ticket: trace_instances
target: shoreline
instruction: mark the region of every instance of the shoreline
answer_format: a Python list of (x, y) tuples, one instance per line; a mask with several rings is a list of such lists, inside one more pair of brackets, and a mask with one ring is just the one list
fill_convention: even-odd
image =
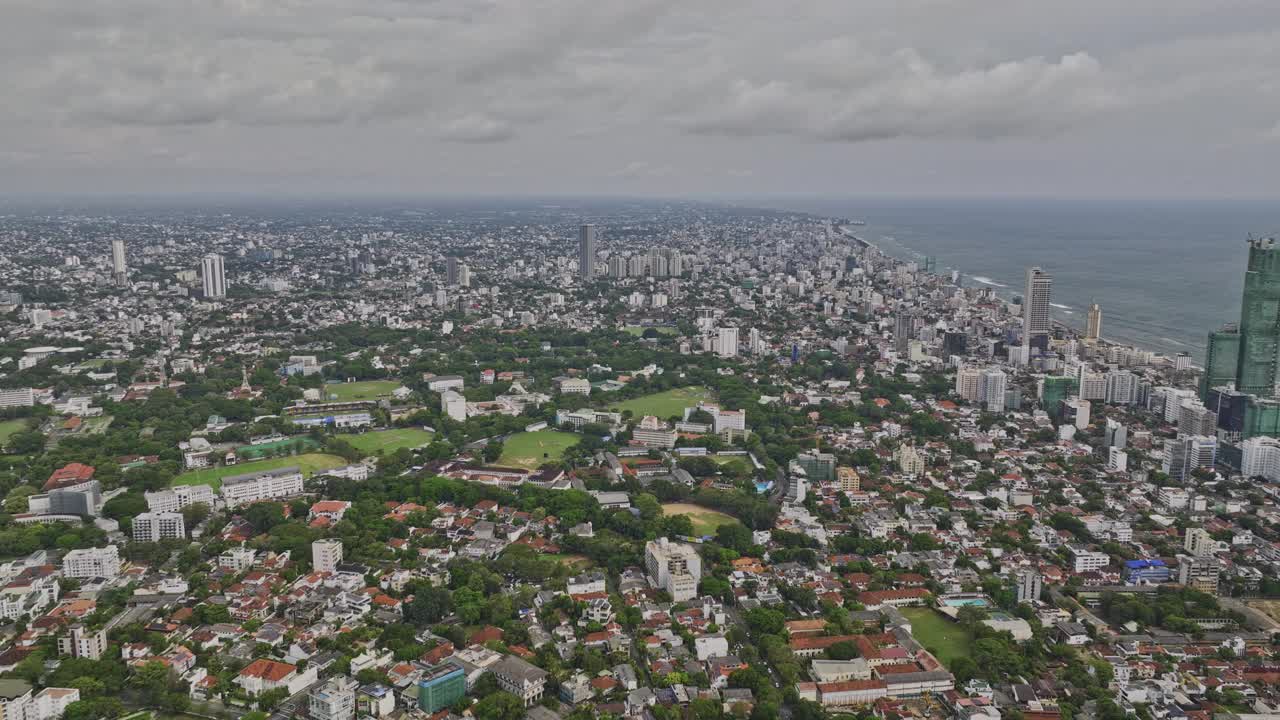
[[(1123, 346), (1152, 352), (1164, 358), (1172, 358), (1184, 353), (1193, 358), (1193, 364), (1198, 353), (1202, 358), (1206, 348), (1189, 344), (1173, 338), (1162, 338), (1168, 346), (1183, 346), (1185, 350), (1176, 350), (1153, 347), (1147, 342), (1137, 338), (1128, 338), (1118, 334), (1114, 339), (1099, 337), (1097, 343), (1109, 346)], [(1012, 286), (1001, 283), (986, 275), (968, 275), (956, 268), (952, 268), (961, 274), (961, 287), (974, 287), (964, 285), (964, 279), (968, 278), (984, 289), (989, 289), (998, 296), (1003, 292), (1007, 295), (1022, 295)], [(873, 249), (880, 253), (898, 260), (904, 259), (853, 233), (851, 227), (841, 224), (837, 226), (842, 235), (855, 241), (864, 249)], [(1078, 341), (1084, 329), (1062, 320), (1054, 318), (1050, 321), (1055, 325), (1071, 331)], [(1078, 316), (1077, 307), (1051, 303), (1051, 306), (1060, 311), (1066, 310), (1073, 318)], [(917, 251), (899, 244), (904, 250), (920, 255)], [(935, 270), (932, 274), (939, 277), (945, 277), (947, 273), (941, 273)], [(1104, 326), (1106, 321), (1106, 316), (1104, 307)], [(1001, 298), (1008, 302), (1010, 298)]]

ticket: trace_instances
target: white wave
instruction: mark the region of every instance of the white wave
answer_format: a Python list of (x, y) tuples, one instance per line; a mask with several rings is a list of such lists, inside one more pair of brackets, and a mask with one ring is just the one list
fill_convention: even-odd
[(1060, 304), (1054, 303), (1050, 303), (1050, 306), (1059, 309), (1068, 310), (1072, 309), (1071, 306)]
[(1160, 339), (1173, 344), (1181, 346), (1187, 346), (1187, 343), (1182, 342), (1174, 339), (1162, 336)]
[(975, 275), (970, 277), (971, 280), (983, 284), (996, 287), (1008, 287), (1008, 286), (997, 282), (988, 277)]

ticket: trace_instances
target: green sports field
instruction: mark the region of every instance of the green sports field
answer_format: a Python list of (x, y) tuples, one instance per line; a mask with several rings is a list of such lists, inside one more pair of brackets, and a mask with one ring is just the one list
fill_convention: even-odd
[(720, 526), (739, 522), (738, 520), (724, 513), (697, 505), (689, 503), (667, 503), (662, 505), (663, 515), (685, 515), (689, 517), (692, 523), (695, 535), (700, 536), (713, 535)]
[(26, 428), (27, 422), (25, 419), (15, 419), (0, 422), (0, 446), (5, 445), (13, 434)]
[(372, 455), (380, 452), (391, 453), (401, 448), (416, 448), (430, 443), (433, 437), (432, 433), (418, 428), (399, 428), (380, 431), (374, 431), (351, 435), (342, 435), (336, 436), (362, 452)]
[(955, 658), (968, 656), (973, 639), (970, 633), (959, 624), (945, 617), (932, 608), (922, 607), (904, 607), (899, 610), (911, 623), (912, 635), (927, 649), (934, 653), (940, 662), (949, 667)]
[(574, 433), (551, 430), (542, 430), (535, 432), (516, 433), (505, 441), (502, 454), (495, 464), (501, 466), (533, 469), (549, 462), (557, 462), (562, 458), (565, 451), (579, 442), (580, 436)]
[(322, 389), (322, 401), (331, 401), (330, 395), (337, 395), (337, 401), (342, 402), (376, 400), (383, 396), (389, 396), (393, 390), (400, 387), (401, 383), (397, 381), (363, 381), (359, 382), (326, 384)]
[(691, 386), (652, 394), (614, 404), (609, 409), (619, 412), (630, 410), (636, 418), (651, 415), (664, 419), (682, 414), (684, 408), (694, 406), (700, 402), (712, 399), (712, 392), (705, 387)]
[(216, 491), (220, 489), (223, 477), (293, 466), (299, 466), (306, 477), (316, 472), (346, 465), (346, 461), (338, 456), (320, 453), (308, 453), (301, 455), (249, 462), (230, 466), (223, 466), (200, 469), (180, 474), (171, 481), (170, 485), (180, 485), (203, 484), (209, 485)]

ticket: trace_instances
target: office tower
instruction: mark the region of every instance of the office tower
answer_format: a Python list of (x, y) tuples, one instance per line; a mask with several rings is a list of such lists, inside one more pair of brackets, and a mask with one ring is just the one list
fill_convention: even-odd
[(1002, 370), (992, 368), (983, 372), (981, 377), (982, 385), (982, 400), (989, 412), (1003, 412), (1005, 404), (1005, 395), (1007, 384), (1007, 376)]
[(330, 538), (312, 542), (313, 568), (316, 572), (335, 572), (343, 557), (343, 545), (341, 540)]
[(1034, 603), (1039, 600), (1043, 586), (1043, 580), (1041, 574), (1035, 569), (1026, 569), (1017, 572), (1017, 602), (1022, 603)]
[(446, 284), (451, 287), (459, 285), (459, 262), (457, 258), (453, 256), (449, 256), (446, 260)]
[(217, 254), (208, 254), (202, 260), (202, 280), (204, 296), (208, 298), (218, 298), (225, 297), (227, 288), (225, 275), (224, 260), (222, 256)]
[(625, 278), (627, 275), (627, 257), (620, 255), (611, 255), (608, 259), (608, 273), (611, 278)]
[(471, 272), (468, 265), (460, 262), (457, 267), (457, 285), (464, 287), (470, 287), (471, 283)]
[(1121, 448), (1125, 447), (1127, 440), (1127, 427), (1114, 419), (1108, 418), (1104, 430), (1104, 445), (1109, 448)]
[(1247, 270), (1245, 276), (1241, 312), (1237, 378), (1237, 388), (1243, 392), (1264, 397), (1276, 396), (1277, 354), (1280, 349), (1280, 251), (1275, 238), (1250, 238)]
[(1091, 403), (1087, 400), (1077, 398), (1068, 400), (1063, 403), (1063, 422), (1070, 422), (1078, 429), (1082, 430), (1088, 427), (1090, 420)]
[(738, 352), (738, 327), (719, 327), (716, 348), (716, 353), (723, 358), (728, 358), (737, 356)]
[(1163, 470), (1172, 480), (1181, 481), (1189, 477), (1194, 470), (1201, 468), (1212, 468), (1216, 459), (1217, 441), (1214, 437), (1199, 435), (1181, 436), (1166, 442)]
[(895, 317), (895, 326), (894, 333), (895, 349), (898, 354), (906, 354), (909, 340), (914, 336), (914, 329), (915, 317), (908, 311), (900, 309)]
[(1052, 278), (1038, 267), (1032, 267), (1027, 270), (1022, 309), (1023, 315), (1023, 346), (1031, 345), (1034, 337), (1047, 336), (1051, 330), (1050, 306)]
[(674, 251), (670, 259), (668, 269), (670, 277), (679, 277), (683, 275), (684, 271), (684, 264), (683, 255), (678, 251)]
[(127, 271), (124, 241), (120, 239), (112, 240), (112, 267), (115, 280), (118, 284), (123, 284)]
[(645, 561), (649, 579), (653, 586), (667, 591), (676, 603), (691, 599), (697, 595), (697, 585), (701, 575), (701, 559), (696, 549), (690, 545), (673, 543), (665, 537), (647, 543), (645, 550)]
[(1089, 306), (1086, 325), (1085, 341), (1095, 341), (1100, 338), (1100, 334), (1102, 322), (1102, 312), (1100, 306), (1095, 302)]
[(590, 224), (585, 224), (580, 227), (579, 236), (579, 277), (584, 284), (591, 281), (594, 276), (594, 270), (597, 251), (597, 230), (595, 226)]
[(1201, 398), (1207, 401), (1209, 390), (1218, 387), (1235, 387), (1238, 371), (1240, 343), (1241, 338), (1239, 327), (1233, 323), (1225, 325), (1217, 331), (1209, 333), (1206, 350), (1205, 370), (1201, 378), (1200, 391)]
[(132, 534), (135, 542), (157, 542), (170, 539), (185, 539), (185, 526), (183, 513), (177, 512), (145, 512), (134, 516), (132, 523)]
[(1060, 413), (1062, 404), (1076, 389), (1078, 385), (1076, 378), (1065, 376), (1045, 376), (1038, 381), (1038, 394), (1043, 409), (1051, 416), (1057, 417)]
[(749, 340), (750, 352), (754, 355), (758, 355), (763, 354), (766, 350), (766, 346), (762, 338), (758, 328), (751, 328), (749, 335)]
[(953, 355), (964, 356), (967, 352), (967, 336), (964, 332), (956, 331), (949, 331), (944, 333), (943, 338), (943, 356), (949, 356)]

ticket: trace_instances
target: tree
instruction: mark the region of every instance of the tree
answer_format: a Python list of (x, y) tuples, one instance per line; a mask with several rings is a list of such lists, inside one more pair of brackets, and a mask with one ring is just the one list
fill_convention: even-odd
[(448, 616), (453, 611), (453, 600), (451, 592), (445, 588), (429, 587), (420, 587), (415, 593), (413, 599), (405, 606), (404, 613), (405, 619), (409, 622), (420, 627), (436, 623)]
[(21, 485), (11, 490), (4, 500), (3, 505), (4, 511), (9, 514), (16, 514), (28, 512), (28, 498), (33, 495), (38, 493), (37, 489), (28, 485)]
[(500, 691), (488, 695), (479, 701), (473, 708), (473, 713), (478, 720), (519, 720), (525, 716), (525, 706), (521, 699), (510, 693)]

